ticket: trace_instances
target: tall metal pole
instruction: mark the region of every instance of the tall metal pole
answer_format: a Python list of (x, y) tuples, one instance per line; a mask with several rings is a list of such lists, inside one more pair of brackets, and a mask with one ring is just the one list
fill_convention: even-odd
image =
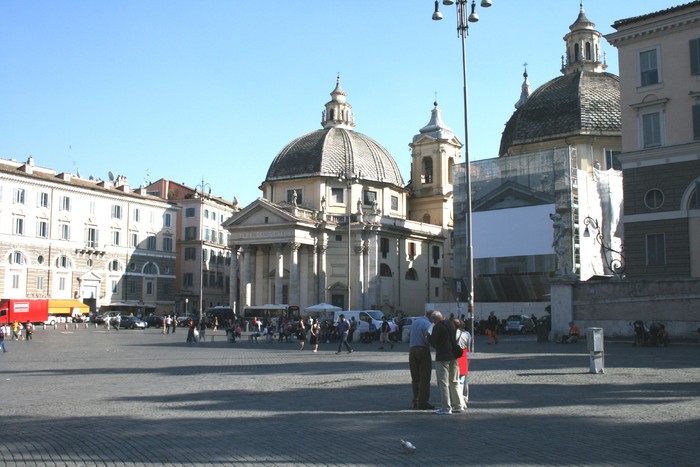
[(347, 181), (348, 195), (348, 202), (347, 200), (348, 208), (348, 272), (348, 282), (347, 286), (348, 294), (348, 311), (352, 310), (351, 309), (351, 245), (351, 219), (352, 203), (351, 194), (352, 182), (349, 178)]
[(203, 235), (204, 225), (203, 217), (204, 205), (205, 190), (208, 190), (211, 194), (211, 188), (209, 184), (204, 182), (204, 179), (202, 178), (201, 184), (195, 187), (195, 195), (197, 195), (198, 189), (201, 195), (199, 218), (200, 256), (199, 281), (199, 310), (198, 315), (199, 323), (201, 323), (203, 318), (203, 279), (204, 257), (204, 248), (205, 244)]

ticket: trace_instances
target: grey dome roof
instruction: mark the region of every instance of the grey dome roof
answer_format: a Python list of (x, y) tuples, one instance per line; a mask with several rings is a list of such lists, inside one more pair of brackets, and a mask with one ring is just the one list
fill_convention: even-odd
[(336, 177), (340, 171), (359, 174), (362, 179), (392, 184), (399, 187), (404, 187), (404, 183), (396, 162), (386, 149), (372, 139), (362, 134), (346, 128), (331, 127), (308, 133), (292, 141), (283, 148), (271, 164), (266, 177), (266, 181), (315, 177), (315, 176)]
[(586, 134), (609, 135), (620, 135), (622, 130), (621, 119), (619, 78), (613, 74), (585, 71), (559, 76), (539, 87), (513, 114), (507, 123), (503, 132), (498, 156), (506, 155), (511, 146), (549, 140), (571, 135)]

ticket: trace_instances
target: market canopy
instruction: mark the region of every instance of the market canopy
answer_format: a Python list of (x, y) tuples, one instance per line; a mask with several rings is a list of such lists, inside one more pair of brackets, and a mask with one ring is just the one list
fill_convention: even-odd
[(78, 300), (72, 299), (63, 300), (53, 299), (48, 299), (48, 312), (55, 315), (74, 315), (75, 313), (86, 314), (90, 312), (90, 307)]

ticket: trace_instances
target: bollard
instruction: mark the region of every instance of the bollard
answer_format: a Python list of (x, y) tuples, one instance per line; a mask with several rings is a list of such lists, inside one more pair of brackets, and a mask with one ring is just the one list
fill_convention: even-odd
[(587, 343), (590, 354), (590, 373), (598, 374), (599, 373), (604, 373), (604, 341), (603, 328), (589, 327), (587, 331)]

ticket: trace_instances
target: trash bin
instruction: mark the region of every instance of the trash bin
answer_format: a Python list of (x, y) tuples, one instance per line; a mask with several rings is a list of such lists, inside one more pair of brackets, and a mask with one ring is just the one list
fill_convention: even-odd
[(587, 344), (590, 355), (590, 373), (604, 373), (604, 339), (603, 328), (590, 327), (587, 331)]
[(537, 342), (540, 343), (544, 343), (548, 342), (548, 338), (550, 331), (549, 327), (543, 324), (538, 324), (536, 329), (537, 335)]

